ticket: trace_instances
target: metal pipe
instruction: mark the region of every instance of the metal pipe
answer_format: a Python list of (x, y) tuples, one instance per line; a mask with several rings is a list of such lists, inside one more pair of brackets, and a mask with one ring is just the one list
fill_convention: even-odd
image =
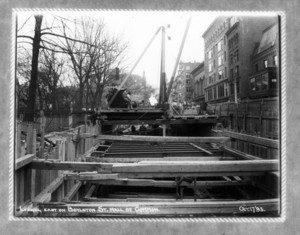
[(161, 67), (160, 84), (159, 103), (158, 101), (159, 105), (162, 105), (164, 103), (165, 99), (165, 89), (166, 85), (165, 76), (165, 27), (162, 27), (162, 33), (161, 50)]
[(175, 76), (175, 75), (178, 65), (180, 59), (184, 44), (185, 44), (186, 37), (190, 26), (191, 18), (191, 16), (188, 20), (187, 24), (183, 37), (179, 51), (177, 57), (175, 65), (170, 82), (166, 93), (165, 101), (167, 101), (169, 98), (171, 91)]

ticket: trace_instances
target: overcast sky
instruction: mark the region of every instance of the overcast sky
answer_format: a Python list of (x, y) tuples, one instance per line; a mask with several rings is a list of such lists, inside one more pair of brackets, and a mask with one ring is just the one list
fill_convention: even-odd
[[(167, 79), (170, 79), (174, 68), (176, 59), (185, 28), (189, 17), (193, 18), (192, 19), (188, 34), (186, 40), (181, 57), (181, 61), (186, 62), (202, 62), (204, 59), (204, 42), (202, 36), (205, 31), (217, 16), (221, 14), (220, 12), (175, 12), (143, 11), (112, 11), (72, 12), (51, 12), (51, 14), (61, 15), (67, 18), (75, 15), (87, 15), (90, 17), (103, 19), (107, 27), (106, 28), (111, 34), (120, 36), (123, 41), (128, 43), (128, 51), (126, 63), (128, 72), (132, 68), (137, 59), (141, 54), (152, 37), (159, 27), (170, 25), (166, 30), (167, 36), (171, 37), (171, 40), (166, 40), (166, 54), (165, 58)], [(161, 36), (160, 33), (133, 72), (133, 74), (137, 74), (142, 76), (144, 71), (146, 76), (147, 82), (155, 88), (159, 88), (160, 68)], [(31, 12), (18, 13), (19, 27), (30, 15), (37, 14)], [(33, 31), (34, 18), (33, 18), (25, 24)], [(234, 13), (228, 12), (224, 14), (230, 15)]]

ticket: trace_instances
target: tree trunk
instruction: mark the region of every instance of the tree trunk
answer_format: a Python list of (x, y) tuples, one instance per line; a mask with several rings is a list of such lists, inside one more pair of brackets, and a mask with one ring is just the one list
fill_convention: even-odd
[(84, 95), (83, 97), (84, 93), (84, 83), (81, 82), (79, 85), (79, 94), (78, 107), (79, 111), (82, 111), (83, 105), (83, 101)]
[(35, 27), (35, 32), (33, 41), (32, 56), (31, 72), (31, 76), (28, 93), (27, 109), (25, 117), (25, 121), (33, 122), (34, 120), (35, 105), (38, 75), (38, 67), (39, 53), (41, 37), (41, 28), (43, 17), (42, 15), (36, 15), (35, 18), (36, 22)]

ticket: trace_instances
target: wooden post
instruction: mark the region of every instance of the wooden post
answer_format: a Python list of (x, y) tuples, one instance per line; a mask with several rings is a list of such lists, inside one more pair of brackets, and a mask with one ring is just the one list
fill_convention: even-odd
[(68, 125), (69, 123), (69, 128), (70, 130), (73, 126), (73, 115), (71, 110), (71, 113), (69, 114), (69, 118), (68, 121), (69, 119)]
[(46, 118), (45, 120), (44, 112), (42, 111), (39, 113), (41, 114), (40, 117), (41, 115), (40, 120), (40, 126), (41, 136), (40, 149), (40, 153), (39, 157), (42, 158), (43, 158), (44, 150), (44, 140), (45, 136), (44, 138), (45, 134), (45, 124)]
[(15, 159), (20, 158), (21, 156), (22, 151), (21, 150), (21, 141), (22, 143), (21, 138), (22, 140), (21, 135), (21, 124), (19, 123), (17, 123), (16, 128), (17, 128), (16, 133), (17, 133), (16, 136), (15, 154)]
[(163, 126), (163, 136), (166, 136), (166, 124), (161, 125)]

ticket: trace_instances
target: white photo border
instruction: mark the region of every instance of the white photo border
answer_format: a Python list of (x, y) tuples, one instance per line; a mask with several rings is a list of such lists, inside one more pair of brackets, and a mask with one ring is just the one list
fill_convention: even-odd
[(279, 17), (280, 27), (280, 46), (281, 76), (280, 97), (280, 148), (280, 191), (279, 195), (280, 199), (280, 217), (261, 217), (257, 218), (237, 217), (232, 218), (228, 217), (208, 218), (167, 218), (163, 217), (145, 218), (139, 218), (135, 217), (131, 218), (108, 218), (90, 217), (86, 218), (78, 217), (52, 218), (42, 217), (18, 217), (14, 216), (14, 175), (15, 131), (16, 126), (15, 125), (16, 116), (15, 109), (15, 81), (16, 59), (15, 51), (16, 45), (16, 17), (18, 13), (27, 12), (37, 13), (62, 12), (75, 12), (118, 11), (130, 11), (149, 12), (153, 11), (157, 12), (157, 10), (117, 9), (68, 9), (28, 8), (12, 8), (12, 14), (11, 37), (11, 67), (10, 71), (11, 75), (10, 86), (10, 103), (9, 118), (10, 122), (9, 129), (9, 194), (9, 217), (8, 215), (9, 221), (65, 221), (88, 222), (195, 222), (240, 223), (265, 223), (284, 222), (286, 218), (286, 208), (287, 210), (286, 197), (287, 190), (286, 183), (286, 166), (287, 162), (286, 155), (286, 75), (286, 16), (285, 11), (213, 11), (169, 10), (162, 10), (162, 12), (181, 12), (186, 13), (197, 12), (202, 13), (207, 12), (234, 15), (242, 15), (246, 14), (257, 15), (275, 14)]

